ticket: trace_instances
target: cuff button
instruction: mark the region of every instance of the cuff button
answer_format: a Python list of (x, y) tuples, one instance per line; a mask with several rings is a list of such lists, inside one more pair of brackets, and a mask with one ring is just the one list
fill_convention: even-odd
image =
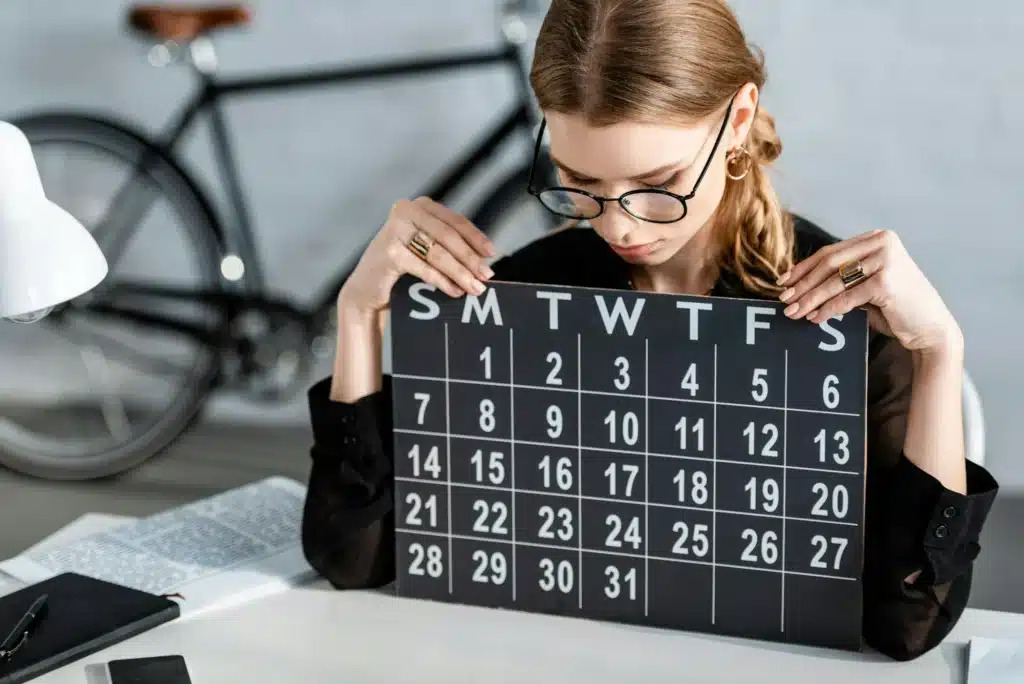
[(949, 506), (944, 509), (943, 514), (944, 518), (953, 518), (957, 513), (957, 509), (953, 506)]
[(940, 525), (934, 530), (934, 535), (938, 538), (943, 538), (947, 536), (948, 532), (948, 528), (944, 525)]

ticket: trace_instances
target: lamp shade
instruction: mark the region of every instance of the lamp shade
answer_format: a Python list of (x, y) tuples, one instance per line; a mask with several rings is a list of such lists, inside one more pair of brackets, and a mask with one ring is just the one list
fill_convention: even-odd
[(86, 228), (67, 212), (49, 200), (45, 195), (29, 142), (21, 130), (9, 123), (0, 121), (0, 318), (32, 318), (34, 314), (41, 314), (90, 290), (102, 281), (108, 270), (107, 263), (98, 245)]

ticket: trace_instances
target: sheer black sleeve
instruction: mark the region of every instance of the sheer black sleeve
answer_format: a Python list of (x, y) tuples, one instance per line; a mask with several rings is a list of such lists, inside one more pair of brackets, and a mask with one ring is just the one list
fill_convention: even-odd
[[(980, 550), (979, 537), (997, 491), (997, 483), (984, 467), (967, 462), (967, 495), (948, 490), (939, 481), (907, 459), (903, 451), (913, 372), (911, 355), (894, 340), (875, 334), (872, 339), (869, 374), (868, 467), (865, 543), (864, 638), (869, 645), (896, 660), (911, 660), (938, 646), (955, 625), (966, 607), (971, 587), (973, 563)], [(921, 574), (910, 584), (904, 580), (918, 570)]]
[(302, 543), (306, 559), (316, 571), (338, 589), (374, 587), (389, 583), (394, 577), (393, 474), (390, 377), (385, 374), (381, 390), (350, 403), (330, 399), (330, 377), (322, 378), (307, 392), (313, 436), (311, 451), (312, 463), (302, 523)]

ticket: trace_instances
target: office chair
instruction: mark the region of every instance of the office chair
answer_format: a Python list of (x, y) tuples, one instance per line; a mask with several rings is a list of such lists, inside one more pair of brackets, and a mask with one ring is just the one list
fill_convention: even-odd
[(965, 452), (967, 459), (979, 465), (984, 465), (985, 455), (985, 429), (982, 405), (979, 392), (965, 369), (963, 377), (963, 401)]

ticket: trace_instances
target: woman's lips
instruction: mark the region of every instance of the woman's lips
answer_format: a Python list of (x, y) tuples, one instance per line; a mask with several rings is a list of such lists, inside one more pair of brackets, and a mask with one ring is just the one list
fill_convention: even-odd
[(655, 241), (644, 244), (626, 247), (612, 244), (611, 248), (618, 254), (625, 257), (634, 257), (646, 255), (655, 249), (659, 241)]

